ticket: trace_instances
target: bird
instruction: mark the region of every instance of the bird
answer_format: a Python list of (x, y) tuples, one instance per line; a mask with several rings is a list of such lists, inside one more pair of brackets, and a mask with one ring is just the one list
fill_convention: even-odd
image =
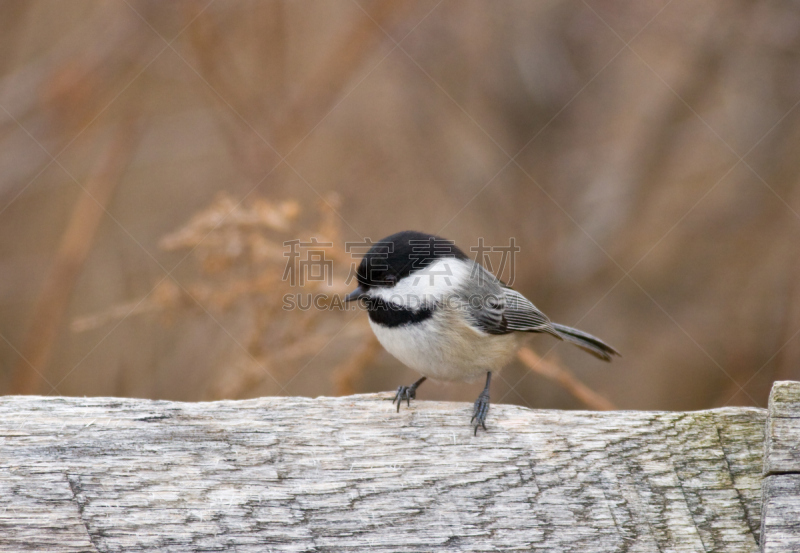
[(476, 261), (471, 259), (450, 240), (419, 231), (401, 231), (372, 244), (358, 265), (356, 273), (357, 287), (344, 298), (344, 303), (358, 302), (366, 308), (371, 328), (381, 345), (400, 362), (423, 375), (411, 385), (398, 387), (392, 401), (397, 403), (397, 412), (405, 399), (408, 408), (420, 385), (429, 378), (443, 382), (474, 381), (485, 375), (485, 387), (474, 403), (471, 423), (476, 437), (479, 429), (488, 430), (485, 423), (489, 411), (491, 377), (511, 360), (519, 345), (520, 333), (542, 333), (570, 343), (607, 363), (620, 353), (598, 338), (583, 331), (553, 322), (522, 294), (507, 285)]

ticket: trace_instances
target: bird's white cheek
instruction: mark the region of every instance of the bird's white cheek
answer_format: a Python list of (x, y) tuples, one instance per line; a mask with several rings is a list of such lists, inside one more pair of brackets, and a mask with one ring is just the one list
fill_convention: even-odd
[(390, 288), (375, 288), (370, 290), (369, 294), (373, 297), (379, 297), (385, 301), (414, 310), (426, 305), (439, 302), (443, 299), (452, 296), (469, 276), (470, 268), (460, 260), (448, 258), (439, 260), (424, 269), (415, 272), (398, 281), (396, 285)]

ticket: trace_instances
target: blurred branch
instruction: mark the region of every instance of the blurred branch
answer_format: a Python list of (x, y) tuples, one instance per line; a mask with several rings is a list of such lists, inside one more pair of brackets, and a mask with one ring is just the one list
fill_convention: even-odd
[[(229, 105), (252, 126), (256, 123), (250, 119), (255, 115), (266, 115), (271, 122), (268, 140), (274, 140), (284, 155), (293, 148), (322, 120), (368, 56), (374, 52), (374, 46), (386, 38), (383, 29), (388, 25), (390, 19), (402, 18), (416, 4), (415, 0), (382, 1), (371, 7), (370, 18), (362, 15), (356, 24), (344, 34), (345, 38), (330, 50), (324, 61), (318, 65), (318, 69), (298, 87), (298, 91), (290, 96), (289, 102), (275, 102), (271, 99), (249, 98), (242, 90), (250, 87), (242, 86), (248, 79), (231, 61), (236, 55), (227, 46), (225, 33), (209, 13), (203, 13), (187, 31), (192, 45), (198, 55), (199, 72), (225, 103)], [(237, 143), (231, 149), (236, 154), (243, 147)], [(282, 72), (276, 70), (275, 79), (285, 78)], [(285, 64), (285, 60), (277, 59), (276, 65)], [(283, 49), (276, 49), (277, 55), (283, 55)], [(272, 83), (272, 88), (281, 88)]]
[(591, 389), (577, 378), (571, 371), (552, 362), (546, 361), (527, 347), (523, 347), (518, 350), (517, 356), (531, 371), (559, 384), (577, 399), (592, 409), (602, 411), (618, 409), (612, 402)]
[(145, 297), (116, 305), (101, 312), (75, 318), (70, 324), (71, 331), (77, 333), (93, 330), (110, 322), (124, 319), (132, 315), (153, 312), (162, 312), (169, 306), (175, 306), (181, 301), (188, 301), (181, 289), (170, 279), (164, 279)]
[(371, 7), (370, 18), (363, 16), (337, 47), (332, 49), (324, 62), (319, 65), (320, 70), (312, 75), (301, 88), (301, 92), (282, 114), (275, 127), (275, 135), (285, 147), (289, 142), (292, 148), (325, 117), (344, 88), (369, 54), (373, 52), (372, 47), (386, 38), (383, 31), (391, 17), (401, 17), (410, 12), (416, 1), (412, 0), (396, 0), (391, 2), (385, 1)]
[(12, 379), (12, 393), (23, 394), (38, 393), (64, 318), (73, 290), (92, 245), (96, 231), (125, 168), (129, 161), (138, 138), (131, 121), (125, 120), (119, 126), (110, 146), (83, 188), (76, 203), (52, 265), (33, 308), (31, 321), (21, 354), (23, 358), (16, 366)]
[[(97, 3), (85, 11), (80, 24), (73, 27), (65, 25), (66, 34), (56, 34), (54, 43), (47, 49), (4, 68), (0, 78), (0, 102), (19, 122), (41, 114), (42, 108), (54, 102), (64, 104), (64, 99), (58, 95), (72, 96), (86, 92), (92, 96), (85, 106), (71, 101), (66, 107), (74, 113), (66, 114), (82, 128), (96, 113), (97, 107), (105, 105), (120, 91), (112, 85), (121, 81), (127, 83), (142, 66), (129, 62), (134, 58), (143, 66), (159, 51), (148, 45), (137, 32), (136, 19), (130, 14), (118, 17), (119, 7), (109, 3)], [(91, 36), (100, 27), (106, 34), (103, 41), (87, 44), (87, 36)], [(5, 116), (0, 118), (0, 127), (15, 124), (13, 120)], [(0, 18), (13, 20), (4, 7), (18, 3), (5, 3)], [(56, 136), (66, 143), (74, 137), (66, 133), (63, 137), (59, 132)], [(7, 36), (1, 40), (10, 47)], [(14, 52), (6, 47), (2, 52)]]

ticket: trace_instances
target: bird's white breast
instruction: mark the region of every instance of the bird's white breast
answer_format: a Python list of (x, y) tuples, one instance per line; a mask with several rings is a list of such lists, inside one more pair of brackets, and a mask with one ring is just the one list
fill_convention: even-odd
[(376, 336), (386, 350), (407, 366), (431, 378), (447, 381), (469, 381), (485, 376), (487, 371), (497, 371), (509, 362), (518, 345), (514, 334), (500, 335), (488, 334), (470, 325), (462, 302), (454, 301), (472, 277), (473, 263), (453, 258), (442, 258), (402, 279), (392, 288), (374, 288), (368, 292), (371, 296), (404, 308), (416, 310), (423, 306), (435, 306), (433, 316), (420, 322), (390, 327), (377, 323), (370, 318), (370, 323)]
[(471, 381), (486, 375), (486, 371), (497, 371), (510, 361), (517, 347), (516, 337), (512, 334), (502, 335), (492, 335), (481, 332), (469, 326), (464, 319), (452, 312), (444, 309), (437, 309), (432, 317), (420, 323), (391, 327), (387, 327), (370, 321), (374, 333), (385, 349), (404, 364), (425, 376), (444, 381)]

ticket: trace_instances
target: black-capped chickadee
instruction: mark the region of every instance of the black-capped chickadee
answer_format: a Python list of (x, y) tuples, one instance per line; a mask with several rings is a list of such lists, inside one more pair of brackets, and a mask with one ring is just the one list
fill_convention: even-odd
[(366, 306), (373, 331), (386, 350), (403, 363), (424, 376), (409, 386), (400, 386), (394, 398), (398, 411), (403, 400), (409, 405), (416, 395), (416, 390), (428, 377), (443, 381), (472, 381), (486, 373), (485, 388), (475, 402), (472, 420), (476, 434), (480, 425), (484, 428), (489, 408), (489, 390), (492, 372), (499, 370), (511, 360), (517, 348), (517, 332), (546, 333), (571, 343), (604, 361), (610, 361), (617, 351), (594, 336), (573, 328), (553, 323), (526, 298), (499, 280), (479, 264), (470, 259), (451, 241), (422, 232), (404, 231), (392, 235), (372, 245), (361, 261), (357, 273), (358, 286), (344, 301), (362, 300)]

